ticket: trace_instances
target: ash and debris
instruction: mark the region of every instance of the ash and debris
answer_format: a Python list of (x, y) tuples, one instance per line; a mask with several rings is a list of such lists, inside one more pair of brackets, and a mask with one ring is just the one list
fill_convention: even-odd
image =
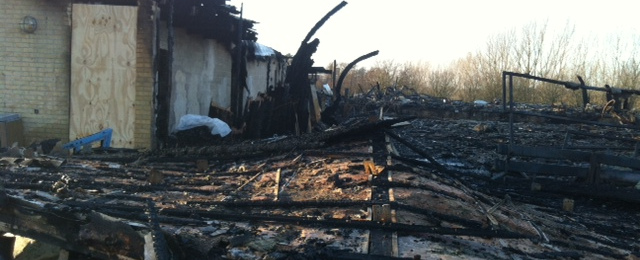
[[(71, 156), (25, 155), (24, 149), (9, 148), (0, 162), (3, 191), (8, 195), (43, 204), (48, 208), (62, 208), (69, 215), (97, 212), (150, 229), (145, 212), (151, 200), (157, 212), (155, 218), (163, 232), (173, 259), (365, 259), (372, 244), (370, 230), (380, 229), (397, 235), (397, 257), (412, 259), (472, 258), (481, 259), (636, 259), (640, 256), (640, 209), (638, 203), (571, 193), (569, 189), (532, 189), (532, 183), (589, 189), (572, 177), (534, 177), (511, 173), (502, 175), (494, 169), (494, 161), (503, 157), (496, 152), (496, 145), (509, 143), (509, 121), (500, 104), (455, 102), (418, 95), (396, 96), (383, 95), (377, 98), (368, 97), (352, 98), (345, 104), (346, 123), (323, 131), (296, 137), (216, 143), (213, 139), (206, 148), (174, 148), (152, 153), (123, 150)], [(525, 145), (559, 147), (567, 143), (567, 131), (581, 131), (630, 139), (636, 139), (637, 129), (562, 123), (543, 118), (519, 116), (514, 124), (515, 142)], [(572, 139), (572, 143), (624, 148), (610, 152), (632, 157), (634, 145), (627, 142), (580, 136)], [(598, 112), (561, 110), (549, 107), (520, 105), (517, 109), (584, 119), (603, 118)], [(385, 136), (383, 130), (391, 131), (433, 157), (443, 170), (396, 140), (391, 141), (398, 154), (391, 156), (384, 149)], [(373, 222), (371, 208), (374, 204), (390, 204), (396, 215), (393, 223)], [(416, 116), (409, 123), (396, 127), (371, 119), (381, 108), (387, 116)], [(393, 200), (379, 200), (374, 194), (380, 188), (393, 190)], [(572, 211), (563, 210), (564, 199), (571, 199), (576, 204)], [(637, 196), (638, 191), (632, 187), (605, 186), (611, 189), (628, 189)], [(376, 170), (367, 170), (367, 163), (374, 160)]]

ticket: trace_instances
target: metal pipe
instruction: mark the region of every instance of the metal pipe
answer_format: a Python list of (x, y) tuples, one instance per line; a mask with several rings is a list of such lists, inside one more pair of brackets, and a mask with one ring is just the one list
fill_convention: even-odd
[[(566, 85), (570, 82), (545, 78), (526, 74), (511, 72), (502, 72), (510, 76), (522, 77), (523, 78), (531, 79), (544, 82), (560, 85)], [(581, 89), (584, 89), (596, 91), (607, 92), (607, 89), (603, 87), (590, 86), (584, 85), (585, 86), (580, 86)], [(623, 91), (622, 92), (640, 95), (640, 91), (638, 90), (621, 89)]]
[(502, 76), (502, 85), (503, 89), (502, 102), (503, 112), (506, 112), (506, 76), (507, 72), (505, 71), (503, 71)]
[(633, 125), (627, 125), (611, 124), (585, 120), (575, 119), (566, 117), (550, 115), (535, 113), (523, 111), (514, 111), (513, 114), (532, 116), (542, 117), (547, 118), (567, 121), (571, 122), (588, 124), (602, 126), (613, 127), (617, 128), (634, 129), (640, 129), (640, 127)]
[(511, 146), (514, 142), (514, 126), (513, 128), (514, 121), (513, 117), (514, 111), (513, 90), (513, 75), (509, 75), (509, 146)]

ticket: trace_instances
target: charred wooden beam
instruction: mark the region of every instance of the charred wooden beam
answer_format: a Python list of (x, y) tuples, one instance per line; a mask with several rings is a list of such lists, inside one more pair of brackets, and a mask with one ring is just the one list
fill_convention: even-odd
[(351, 69), (359, 62), (369, 58), (377, 55), (380, 52), (376, 50), (376, 51), (371, 52), (360, 57), (349, 63), (341, 73), (334, 91), (335, 99), (333, 103), (327, 108), (322, 112), (322, 118), (325, 123), (330, 124), (337, 124), (338, 120), (334, 119), (336, 111), (341, 107), (341, 103), (342, 97), (341, 93), (342, 85), (346, 76)]
[(20, 198), (7, 195), (4, 191), (0, 191), (0, 231), (27, 237), (57, 246), (70, 251), (85, 254), (104, 259), (110, 259), (114, 256), (129, 259), (143, 259), (145, 254), (145, 241), (143, 231), (136, 231), (130, 226), (119, 220), (108, 217), (99, 213), (89, 211), (75, 212), (66, 207), (46, 205), (25, 200)]
[(619, 156), (609, 154), (589, 152), (557, 149), (546, 147), (536, 147), (500, 144), (497, 149), (498, 153), (513, 156), (520, 156), (553, 159), (564, 159), (574, 161), (590, 162), (592, 158), (591, 156), (594, 155), (597, 162), (604, 164), (625, 167), (636, 169), (640, 169), (640, 160), (635, 158)]
[(588, 105), (590, 103), (590, 99), (588, 94), (587, 92), (586, 85), (584, 81), (581, 76), (577, 75), (576, 76), (580, 83), (580, 88), (582, 93), (583, 107), (582, 107), (583, 109), (587, 107), (587, 103)]
[(310, 58), (316, 51), (319, 44), (318, 38), (310, 42), (311, 38), (320, 27), (334, 14), (348, 3), (344, 1), (335, 7), (321, 19), (319, 20), (302, 41), (300, 46), (292, 60), (291, 64), (288, 69), (285, 82), (289, 87), (289, 93), (292, 99), (297, 103), (294, 116), (297, 118), (297, 129), (302, 133), (309, 131), (309, 102), (311, 98), (310, 80), (308, 76), (311, 71), (314, 61)]
[(570, 122), (586, 124), (592, 125), (612, 127), (616, 128), (635, 129), (640, 129), (640, 127), (635, 125), (613, 124), (594, 121), (572, 118), (561, 116), (551, 115), (532, 112), (524, 111), (512, 111), (511, 114), (518, 115), (526, 116), (539, 117), (562, 121), (565, 122)]
[(149, 222), (152, 228), (152, 235), (153, 247), (155, 251), (155, 255), (157, 260), (167, 260), (172, 259), (169, 253), (168, 245), (158, 221), (158, 212), (152, 200), (148, 200), (147, 202)]
[(330, 11), (321, 19), (320, 19), (308, 33), (305, 37), (302, 42), (307, 43), (315, 33), (330, 17), (336, 13), (345, 6), (347, 5), (347, 1), (343, 1), (335, 7)]
[(218, 159), (223, 158), (240, 158), (258, 154), (265, 154), (282, 152), (289, 153), (294, 150), (299, 149), (312, 149), (322, 147), (329, 143), (356, 136), (363, 136), (378, 131), (383, 130), (397, 123), (412, 120), (416, 117), (404, 117), (395, 119), (385, 120), (370, 122), (368, 119), (358, 120), (353, 124), (330, 131), (306, 134), (301, 136), (289, 137), (271, 142), (263, 140), (259, 142), (250, 143), (243, 143), (232, 145), (222, 145), (199, 147), (189, 147), (172, 149), (168, 149), (148, 154), (146, 157), (139, 160), (137, 164), (150, 160), (149, 156), (156, 156), (159, 154), (162, 161), (170, 161), (175, 159), (186, 158), (193, 161), (193, 156), (201, 158), (208, 158), (213, 157)]
[(250, 145), (246, 144), (232, 145), (225, 145), (201, 147), (192, 147), (167, 150), (162, 153), (165, 160), (170, 160), (170, 157), (196, 156), (212, 156), (215, 158), (228, 158), (232, 157), (239, 158), (257, 154), (284, 152), (289, 152), (295, 149), (303, 149), (323, 147), (323, 142), (316, 142), (295, 138), (290, 138), (290, 139), (272, 143), (255, 143)]
[(441, 164), (430, 155), (412, 143), (403, 138), (391, 131), (385, 131), (385, 133), (395, 140), (401, 143), (406, 146), (419, 155), (427, 159), (435, 168), (444, 173), (445, 172), (449, 172), (449, 170)]
[(322, 151), (313, 150), (309, 151), (305, 151), (305, 155), (310, 156), (314, 156), (328, 158), (334, 158), (332, 159), (339, 158), (366, 158), (371, 157), (371, 153), (357, 152), (344, 152), (334, 151), (336, 152), (328, 151)]
[(587, 167), (583, 167), (560, 165), (556, 165), (536, 163), (527, 162), (509, 161), (508, 165), (502, 160), (496, 160), (494, 165), (497, 171), (502, 171), (507, 170), (515, 172), (525, 172), (535, 174), (547, 175), (560, 176), (573, 176), (583, 178), (585, 178), (588, 174), (589, 169)]
[[(335, 228), (337, 227), (359, 229), (377, 229), (385, 231), (394, 231), (410, 233), (423, 233), (445, 235), (476, 236), (485, 237), (508, 238), (531, 238), (530, 236), (517, 233), (511, 231), (482, 228), (449, 228), (445, 227), (395, 223), (380, 223), (368, 221), (359, 221), (348, 219), (329, 219), (319, 220), (313, 217), (279, 216), (273, 215), (225, 213), (218, 211), (189, 209), (189, 210), (167, 208), (162, 211), (163, 215), (178, 217), (187, 217), (192, 218), (195, 216), (206, 219), (213, 219), (227, 221), (262, 221), (294, 224), (302, 226), (322, 226)], [(118, 207), (123, 208), (122, 211), (127, 212), (133, 216), (136, 211), (141, 211), (142, 209), (131, 207), (127, 207), (112, 205), (94, 204), (91, 208), (104, 210)], [(144, 219), (145, 215), (141, 212), (138, 216)], [(84, 207), (89, 207), (89, 204), (85, 204)]]
[(238, 28), (236, 38), (234, 41), (235, 47), (233, 51), (232, 74), (233, 75), (231, 85), (231, 111), (234, 117), (233, 125), (238, 127), (242, 116), (244, 103), (243, 90), (247, 88), (246, 77), (247, 77), (246, 56), (244, 45), (242, 41), (243, 31), (243, 21), (242, 17), (243, 13), (241, 7), (240, 16), (237, 26)]
[[(540, 191), (548, 193), (561, 194), (582, 198), (589, 198), (620, 201), (623, 202), (636, 203), (634, 204), (640, 203), (640, 191), (632, 187), (630, 188), (621, 188), (618, 186), (614, 186), (611, 184), (601, 183), (597, 185), (574, 183), (567, 185), (567, 182), (563, 182), (555, 180), (550, 180), (539, 178), (535, 181), (540, 184)], [(514, 197), (525, 197), (527, 198), (522, 200), (531, 203), (535, 198), (529, 197), (522, 194), (510, 193), (509, 194)], [(517, 162), (514, 167), (524, 171), (529, 169), (527, 163)], [(610, 176), (608, 171), (604, 171), (601, 176), (601, 177), (609, 179), (616, 178)], [(584, 169), (582, 175), (586, 175), (585, 171), (589, 169)], [(535, 203), (540, 205), (544, 205), (544, 203)], [(516, 182), (512, 178), (511, 182)], [(529, 179), (527, 183), (531, 182)]]
[(379, 54), (379, 50), (377, 50), (361, 56), (350, 63), (349, 63), (341, 73), (338, 80), (337, 84), (335, 87), (335, 93), (336, 97), (335, 102), (336, 105), (340, 103), (341, 99), (341, 93), (342, 85), (346, 76), (351, 69), (358, 63), (362, 61), (377, 55)]
[(369, 119), (363, 121), (359, 121), (352, 125), (351, 127), (340, 129), (336, 132), (337, 131), (327, 131), (330, 132), (335, 132), (334, 134), (330, 134), (326, 132), (320, 139), (328, 143), (330, 143), (341, 140), (345, 138), (369, 136), (371, 134), (386, 130), (397, 123), (410, 121), (416, 118), (414, 117), (403, 117), (399, 118), (386, 120), (375, 121), (371, 122)]
[[(587, 178), (589, 175), (589, 168), (585, 167), (570, 166), (525, 162), (509, 161), (507, 166), (503, 160), (496, 160), (495, 164), (496, 170), (507, 170), (515, 172), (522, 172), (533, 173), (542, 175), (557, 176), (574, 176), (580, 178)], [(600, 175), (600, 179), (608, 180), (629, 185), (637, 184), (640, 180), (640, 172), (613, 170), (605, 169), (607, 170), (601, 170)]]
[[(186, 201), (187, 205), (221, 206), (231, 209), (247, 208), (251, 209), (260, 208), (331, 208), (340, 207), (344, 208), (363, 207), (370, 207), (376, 205), (390, 205), (391, 209), (399, 210), (424, 215), (439, 221), (444, 221), (461, 225), (467, 228), (482, 228), (483, 223), (476, 221), (438, 212), (424, 208), (408, 205), (402, 203), (390, 201), (348, 200), (323, 200), (317, 201), (312, 201)], [(138, 218), (142, 218), (142, 211), (135, 215), (128, 213), (138, 211), (139, 207), (129, 206), (124, 206), (110, 205), (104, 208), (123, 212), (124, 214), (114, 214), (121, 217), (128, 217), (135, 221)], [(101, 210), (102, 204), (94, 202), (86, 202), (70, 201), (64, 203), (69, 206), (88, 209)], [(146, 201), (146, 198), (131, 196), (104, 196), (112, 199), (115, 198), (134, 201)], [(157, 216), (157, 221), (163, 223), (175, 223), (176, 218), (164, 216)], [(190, 219), (187, 223), (192, 224), (202, 222)], [(115, 211), (106, 211), (102, 213), (113, 215)], [(181, 219), (182, 222), (189, 219)]]
[(578, 131), (570, 130), (566, 132), (568, 133), (566, 134), (571, 134), (576, 135), (585, 136), (597, 138), (601, 138), (603, 139), (620, 141), (632, 143), (637, 143), (639, 140), (631, 138), (624, 138), (615, 136), (596, 134), (582, 131)]
[(163, 144), (167, 144), (170, 129), (168, 119), (170, 114), (171, 108), (172, 89), (174, 85), (174, 76), (175, 44), (175, 0), (167, 0), (167, 6), (167, 51), (165, 52), (160, 50), (159, 56), (163, 58), (163, 66), (162, 71), (157, 71), (159, 79), (165, 79), (164, 85), (160, 86), (156, 95), (158, 105), (157, 118), (159, 118), (158, 126), (158, 137), (162, 139)]

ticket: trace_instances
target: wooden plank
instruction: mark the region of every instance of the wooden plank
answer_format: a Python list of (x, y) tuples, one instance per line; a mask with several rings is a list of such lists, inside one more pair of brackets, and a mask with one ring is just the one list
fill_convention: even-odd
[[(7, 232), (17, 235), (27, 237), (71, 251), (93, 256), (99, 259), (144, 259), (145, 251), (145, 241), (142, 234), (148, 233), (148, 229), (137, 227), (137, 231), (123, 220), (112, 218), (97, 212), (87, 212), (72, 214), (56, 206), (48, 207), (38, 202), (32, 202), (22, 198), (7, 195), (4, 190), (0, 190), (0, 232)], [(104, 242), (108, 239), (113, 240), (111, 244)]]
[(73, 4), (71, 63), (71, 99), (70, 122), (70, 141), (87, 136), (109, 127), (114, 129), (111, 146), (119, 148), (133, 148), (134, 144), (136, 57), (137, 7), (126, 6)]
[[(568, 176), (587, 177), (589, 168), (581, 167), (554, 165), (544, 164), (525, 162), (509, 161), (508, 168), (510, 171), (521, 172), (533, 173), (543, 175)], [(498, 170), (504, 170), (506, 169), (504, 160), (496, 160), (495, 165)]]
[(555, 159), (565, 159), (575, 161), (583, 161), (588, 162), (590, 159), (591, 153), (587, 152), (567, 150), (555, 149), (547, 147), (534, 147), (513, 145), (509, 152), (509, 145), (505, 144), (499, 144), (497, 150), (499, 154), (505, 154), (510, 153), (510, 155), (517, 156), (522, 156), (542, 158)]
[(314, 125), (320, 122), (321, 118), (321, 114), (322, 110), (319, 103), (317, 95), (317, 89), (314, 85), (310, 85), (311, 101), (309, 115), (310, 113), (310, 119), (312, 123)]
[[(533, 173), (543, 175), (566, 176), (573, 176), (585, 178), (588, 176), (589, 168), (583, 167), (566, 166), (524, 162), (510, 161), (508, 165), (508, 170), (516, 172), (522, 172)], [(600, 178), (633, 184), (640, 182), (640, 172), (632, 171), (624, 171), (608, 169), (601, 169)], [(505, 170), (505, 162), (501, 160), (495, 160), (495, 166), (497, 170)]]
[(520, 156), (553, 159), (565, 159), (575, 161), (590, 162), (594, 153), (596, 161), (602, 164), (632, 168), (633, 169), (640, 169), (640, 160), (635, 158), (599, 153), (558, 149), (547, 147), (531, 147), (515, 145), (511, 147), (511, 151), (509, 151), (509, 146), (505, 144), (500, 144), (497, 149), (498, 153), (504, 155), (509, 154), (513, 156)]
[(597, 154), (597, 159), (600, 163), (605, 164), (631, 168), (640, 170), (640, 160), (633, 158), (629, 157), (617, 156), (609, 154)]

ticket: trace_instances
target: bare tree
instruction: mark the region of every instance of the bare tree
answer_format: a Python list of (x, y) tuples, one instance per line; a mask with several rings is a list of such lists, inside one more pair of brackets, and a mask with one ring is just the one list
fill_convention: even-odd
[(372, 86), (378, 84), (383, 87), (394, 86), (398, 77), (401, 67), (399, 64), (392, 60), (384, 60), (386, 61), (377, 62), (375, 66), (368, 71), (367, 76), (369, 83), (368, 85)]
[(455, 74), (451, 70), (447, 69), (438, 69), (430, 72), (427, 81), (427, 93), (432, 96), (442, 98), (452, 98), (457, 90), (457, 84)]
[(481, 93), (483, 90), (485, 83), (478, 70), (480, 59), (477, 59), (476, 56), (469, 53), (466, 57), (458, 60), (451, 65), (456, 72), (457, 79), (459, 90), (455, 98), (470, 102), (481, 98)]
[(419, 92), (422, 92), (426, 91), (427, 85), (427, 81), (428, 75), (430, 68), (429, 64), (425, 63), (415, 63), (407, 62), (401, 66), (396, 83), (396, 87), (409, 87)]
[[(460, 73), (459, 78), (462, 89), (460, 93), (465, 100), (478, 99), (490, 100), (502, 97), (502, 80), (501, 75), (502, 71), (512, 71), (545, 77), (557, 78), (565, 74), (568, 57), (571, 52), (571, 40), (575, 29), (568, 24), (558, 35), (549, 35), (547, 23), (541, 24), (532, 23), (523, 27), (520, 31), (512, 30), (490, 37), (484, 49), (470, 55), (453, 64)], [(514, 93), (517, 102), (563, 102), (564, 88), (545, 84), (529, 80), (516, 79)]]
[[(502, 98), (502, 71), (511, 71), (567, 81), (576, 81), (576, 75), (581, 75), (590, 86), (603, 86), (607, 84), (620, 87), (636, 89), (640, 87), (640, 36), (636, 35), (633, 39), (612, 38), (606, 39), (575, 39), (575, 26), (568, 23), (556, 31), (545, 22), (540, 24), (532, 23), (518, 29), (514, 28), (503, 33), (491, 36), (482, 48), (442, 68), (432, 69), (428, 64), (398, 63), (392, 60), (382, 61), (367, 69), (361, 68), (350, 75), (345, 81), (345, 88), (350, 88), (353, 92), (367, 91), (373, 86), (379, 85), (384, 88), (391, 86), (401, 87), (406, 86), (431, 95), (472, 101), (477, 99), (490, 100)], [(569, 90), (563, 87), (525, 79), (516, 78), (514, 81), (516, 102), (520, 102), (549, 104), (558, 103), (569, 105), (582, 106), (582, 91)], [(602, 105), (605, 101), (601, 92), (590, 92), (591, 103)]]
[(502, 71), (509, 70), (512, 68), (513, 59), (511, 57), (510, 48), (514, 35), (514, 31), (512, 30), (504, 34), (494, 36), (490, 38), (484, 50), (477, 52), (474, 56), (477, 60), (475, 63), (477, 67), (478, 73), (483, 90), (480, 94), (479, 99), (490, 100), (502, 97), (502, 81), (501, 79)]

